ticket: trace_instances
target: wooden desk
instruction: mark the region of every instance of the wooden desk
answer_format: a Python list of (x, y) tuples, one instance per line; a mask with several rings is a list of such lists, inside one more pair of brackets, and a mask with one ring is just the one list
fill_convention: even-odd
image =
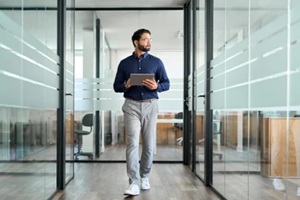
[(156, 136), (155, 141), (156, 141), (154, 151), (155, 155), (156, 153), (156, 145), (159, 144), (166, 144), (164, 145), (176, 144), (176, 137), (178, 136), (174, 127), (174, 123), (183, 123), (183, 119), (176, 119), (175, 120), (174, 115), (158, 115), (157, 126)]
[[(157, 128), (155, 138), (154, 137), (155, 141), (154, 153), (156, 154), (156, 148), (157, 144), (164, 145), (168, 145), (172, 144), (175, 145), (176, 143), (176, 138), (179, 136), (174, 127), (174, 123), (183, 123), (183, 119), (175, 119), (174, 117), (174, 113), (173, 115), (167, 114), (169, 115), (158, 115), (157, 124)], [(126, 145), (126, 138), (125, 127), (123, 132), (124, 138), (124, 142)], [(140, 134), (140, 141), (138, 142), (142, 143), (141, 136)]]
[(174, 128), (174, 123), (183, 123), (183, 120), (181, 119), (175, 119), (169, 118), (171, 119), (158, 119), (157, 122), (157, 134), (156, 132), (157, 137), (156, 142), (157, 140), (157, 144), (163, 144), (167, 145), (174, 144), (176, 143), (176, 139), (177, 137), (181, 137), (183, 135), (179, 135), (176, 128)]

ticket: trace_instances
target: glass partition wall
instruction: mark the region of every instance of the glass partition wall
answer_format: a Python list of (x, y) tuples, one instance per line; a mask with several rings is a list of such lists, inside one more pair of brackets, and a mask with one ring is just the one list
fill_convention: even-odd
[(300, 78), (299, 45), (300, 28), (299, 1), (273, 1), (267, 0), (227, 1), (215, 1), (214, 8), (214, 57), (212, 61), (211, 78), (211, 107), (213, 114), (213, 131), (217, 132), (219, 137), (217, 141), (220, 146), (214, 144), (213, 151), (222, 153), (223, 157), (213, 156), (213, 186), (217, 191), (228, 199), (299, 199), (300, 193), (300, 182), (299, 178), (300, 168), (299, 142), (300, 126), (300, 92), (299, 82)]
[[(46, 3), (45, 1), (35, 3), (24, 1), (19, 2), (1, 1), (0, 20), (0, 91), (1, 95), (0, 102), (0, 155), (1, 175), (0, 181), (1, 189), (0, 194), (2, 199), (47, 199), (56, 193), (57, 187), (57, 128), (57, 114), (59, 91), (60, 62), (57, 53), (57, 2)], [(66, 91), (71, 94), (66, 99), (66, 142), (66, 154), (71, 154), (73, 159), (72, 136), (73, 124), (72, 120), (73, 106), (73, 62), (73, 38), (74, 34), (73, 13), (71, 8), (66, 17), (66, 24), (68, 32), (66, 38), (67, 43), (66, 58)], [(73, 163), (66, 163), (66, 182), (73, 177)], [(72, 8), (74, 0), (66, 1), (67, 7)]]
[[(13, 5), (21, 9), (16, 9), (0, 11), (0, 29), (1, 33), (0, 42), (0, 80), (1, 84), (0, 113), (0, 137), (1, 141), (0, 146), (1, 156), (0, 160), (1, 170), (0, 182), (1, 186), (1, 198), (6, 199), (46, 199), (56, 191), (56, 134), (56, 121), (58, 102), (58, 73), (59, 75), (58, 57), (47, 45), (48, 40), (54, 38), (49, 38), (47, 25), (53, 27), (54, 35), (56, 35), (56, 12), (44, 10), (23, 12), (23, 8), (28, 5), (21, 3), (18, 5)], [(43, 30), (39, 33), (32, 30)]]

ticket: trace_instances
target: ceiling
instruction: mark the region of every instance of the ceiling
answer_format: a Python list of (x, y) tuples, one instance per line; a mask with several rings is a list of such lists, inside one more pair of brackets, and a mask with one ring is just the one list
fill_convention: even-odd
[(101, 25), (106, 35), (107, 40), (109, 44), (112, 49), (133, 49), (131, 38), (133, 32), (141, 28), (145, 28), (150, 30), (153, 42), (152, 43), (152, 47), (157, 49), (164, 50), (175, 50), (177, 49), (182, 50), (183, 46), (183, 37), (178, 37), (179, 33), (183, 31), (183, 11), (97, 11), (96, 14), (101, 20)]
[[(148, 28), (152, 33), (152, 50), (171, 51), (179, 51), (183, 49), (183, 38), (179, 36), (183, 29), (183, 7), (188, 0), (75, 0), (75, 6), (77, 10), (75, 18), (76, 38), (75, 37), (76, 47), (78, 50), (82, 49), (82, 30), (92, 30), (94, 15), (101, 19), (101, 26), (107, 40), (111, 49), (117, 49), (132, 50), (133, 48), (131, 41), (131, 37), (134, 31), (140, 28)], [(214, 48), (218, 49), (224, 46), (225, 38), (232, 38), (233, 35), (239, 32), (243, 29), (247, 32), (247, 25), (249, 21), (248, 12), (249, 1), (240, 0), (230, 1), (218, 0), (214, 0), (215, 11), (214, 22)], [(47, 31), (39, 29), (37, 24), (47, 22), (55, 24), (55, 19), (56, 12), (48, 12), (48, 16), (44, 17), (46, 20), (39, 22), (43, 19), (36, 10), (26, 12), (24, 25), (28, 31), (38, 38), (46, 37), (48, 47), (56, 48), (56, 41), (49, 39), (57, 33), (55, 28), (46, 25)], [(286, 2), (269, 0), (257, 1), (252, 0), (251, 5), (252, 13), (250, 23), (258, 27), (264, 24), (286, 7)], [(48, 7), (56, 7), (57, 1), (53, 0), (45, 0), (41, 1), (33, 0), (22, 1), (24, 7), (30, 7), (32, 8), (39, 7), (43, 8)], [(204, 19), (203, 4), (204, 0), (200, 0), (200, 7), (199, 12), (201, 29), (199, 32), (199, 37), (204, 39)], [(21, 4), (19, 0), (0, 0), (0, 7), (6, 7), (8, 8), (17, 7)], [(19, 19), (20, 12), (14, 12), (10, 16)], [(226, 34), (224, 31), (226, 16), (229, 20), (226, 22), (227, 30)], [(202, 51), (204, 45), (203, 43), (199, 45)], [(227, 11), (225, 12), (225, 6)]]
[[(102, 29), (105, 33), (105, 36), (111, 49), (122, 49), (126, 50), (128, 49), (132, 50), (133, 48), (131, 40), (131, 37), (134, 31), (141, 28), (145, 28), (150, 30), (152, 34), (152, 49), (161, 50), (183, 50), (183, 38), (178, 36), (183, 29), (183, 7), (187, 0), (108, 0), (76, 0), (76, 8), (86, 8), (95, 9), (95, 14), (100, 20)], [(85, 26), (91, 26), (90, 19), (86, 19)], [(85, 15), (86, 11), (79, 11), (76, 15)], [(165, 8), (169, 10), (161, 10)], [(83, 17), (77, 18), (79, 19)], [(82, 27), (87, 28), (89, 27)]]

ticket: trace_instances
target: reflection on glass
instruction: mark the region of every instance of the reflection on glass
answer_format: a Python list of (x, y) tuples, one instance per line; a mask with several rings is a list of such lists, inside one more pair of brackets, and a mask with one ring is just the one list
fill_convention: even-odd
[[(272, 5), (275, 9), (265, 9), (258, 11), (258, 7), (270, 8), (270, 0), (245, 2), (239, 5), (243, 9), (235, 10), (233, 2), (228, 1), (221, 5), (216, 5), (215, 20), (225, 20), (224, 24), (215, 29), (215, 34), (222, 38), (224, 42), (216, 38), (214, 47), (222, 47), (222, 51), (216, 53), (213, 61), (212, 76), (212, 107), (215, 121), (217, 116), (220, 121), (220, 150), (218, 145), (214, 145), (214, 151), (220, 151), (224, 154), (222, 160), (214, 156), (213, 163), (213, 186), (228, 199), (255, 199), (298, 199), (300, 194), (299, 186), (300, 182), (298, 177), (300, 172), (299, 139), (300, 122), (298, 118), (299, 112), (299, 59), (295, 54), (300, 48), (295, 42), (299, 39), (299, 22), (300, 16), (296, 11), (300, 5), (294, 1), (282, 1)], [(235, 35), (241, 34), (238, 40), (233, 39)], [(239, 25), (235, 24), (237, 20), (238, 15), (240, 19)], [(224, 12), (217, 11), (223, 6)]]
[[(52, 111), (46, 110), (42, 111), (29, 109), (11, 108), (0, 108), (1, 119), (0, 120), (0, 143), (1, 161), (6, 161), (1, 163), (1, 181), (8, 183), (7, 180), (15, 181), (10, 185), (11, 192), (6, 190), (5, 194), (1, 194), (1, 196), (10, 195), (19, 188), (26, 187), (28, 191), (35, 191), (37, 186), (47, 188), (50, 190), (44, 190), (39, 193), (25, 192), (21, 194), (16, 194), (18, 199), (22, 195), (26, 195), (29, 199), (33, 199), (37, 195), (41, 197), (41, 199), (45, 198), (53, 193), (56, 186), (56, 115), (56, 111)], [(15, 174), (15, 178), (11, 180), (11, 173)], [(47, 186), (44, 182), (44, 178), (47, 179)], [(24, 176), (24, 174), (28, 174), (28, 176)]]
[[(48, 199), (56, 190), (56, 160), (57, 156), (56, 147), (56, 125), (58, 90), (58, 56), (47, 47), (49, 39), (46, 34), (49, 26), (54, 33), (48, 35), (56, 35), (55, 31), (57, 22), (53, 11), (49, 11), (45, 9), (45, 5), (39, 4), (42, 8), (34, 11), (26, 10), (22, 9), (27, 5), (23, 2), (14, 4), (14, 8), (19, 6), (20, 10), (16, 9), (0, 11), (0, 30), (1, 34), (0, 41), (0, 49), (1, 53), (0, 66), (0, 91), (1, 95), (0, 102), (0, 157), (1, 173), (0, 184), (10, 187), (2, 187), (0, 193), (1, 199)], [(9, 7), (11, 2), (4, 2)]]

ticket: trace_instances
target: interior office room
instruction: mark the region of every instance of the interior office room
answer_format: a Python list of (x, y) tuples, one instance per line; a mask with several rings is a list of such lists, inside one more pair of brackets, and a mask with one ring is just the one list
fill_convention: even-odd
[(153, 173), (150, 177), (152, 188), (136, 197), (128, 197), (124, 199), (224, 199), (232, 200), (249, 199), (285, 199), (292, 200), (300, 198), (300, 117), (300, 60), (298, 54), (300, 50), (300, 2), (295, 0), (236, 0), (166, 0), (94, 1), (90, 0), (26, 1), (14, 1), (0, 0), (0, 186), (0, 199), (123, 199), (123, 190), (127, 183), (125, 158), (126, 140), (122, 109), (124, 99), (121, 93), (115, 93), (112, 86), (119, 61), (134, 52), (130, 36), (139, 28), (149, 28), (153, 40), (150, 53), (162, 59), (171, 82), (170, 91), (159, 94), (159, 109), (156, 135)]

